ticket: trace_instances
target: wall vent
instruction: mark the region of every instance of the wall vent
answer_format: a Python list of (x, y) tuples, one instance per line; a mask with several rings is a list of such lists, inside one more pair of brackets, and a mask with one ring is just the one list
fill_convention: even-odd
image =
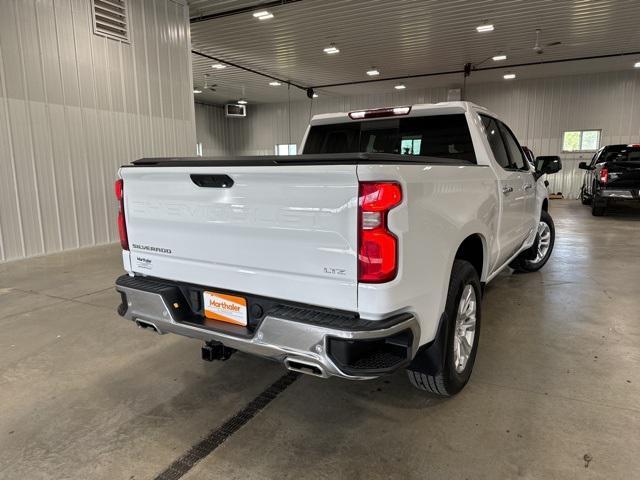
[(109, 38), (129, 43), (129, 21), (127, 4), (129, 0), (92, 0), (92, 10), (94, 30), (94, 34), (105, 36)]

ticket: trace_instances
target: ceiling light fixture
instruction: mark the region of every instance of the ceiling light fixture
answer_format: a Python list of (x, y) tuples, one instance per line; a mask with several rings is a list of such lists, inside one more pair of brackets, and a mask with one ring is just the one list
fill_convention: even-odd
[(477, 32), (482, 33), (486, 32), (490, 32), (494, 30), (494, 26), (491, 24), (485, 24), (477, 27), (476, 28)]
[(270, 19), (274, 17), (274, 15), (268, 11), (263, 11), (254, 12), (252, 17), (262, 20)]
[(248, 101), (244, 99), (240, 99), (236, 102), (241, 105), (245, 105), (248, 104)]
[(369, 76), (376, 76), (380, 74), (380, 71), (375, 67), (371, 67), (372, 68), (365, 73)]
[(320, 96), (316, 93), (313, 93), (312, 97), (314, 98), (318, 98)]
[(508, 74), (504, 74), (503, 77), (505, 80), (509, 80), (517, 78), (515, 73), (506, 73)]
[(407, 87), (403, 84), (398, 84), (400, 85), (396, 85), (393, 87), (397, 90), (402, 90), (406, 88)]
[(270, 87), (271, 86), (274, 86), (275, 87), (283, 85), (280, 83), (282, 82), (276, 81), (271, 81), (273, 82), (269, 82)]
[(194, 94), (198, 94), (202, 93), (202, 90), (198, 89), (199, 88), (194, 88), (193, 91)]
[(218, 69), (222, 69), (226, 68), (226, 65), (220, 63), (216, 63), (211, 65), (211, 68)]
[(640, 68), (640, 61), (638, 63), (637, 61), (634, 65), (634, 68)]
[(493, 56), (492, 59), (494, 61), (503, 61), (507, 59), (507, 56), (504, 54), (498, 54), (500, 55)]
[(331, 43), (328, 47), (324, 48), (323, 51), (328, 54), (335, 54), (340, 52), (340, 50), (336, 47), (334, 43)]

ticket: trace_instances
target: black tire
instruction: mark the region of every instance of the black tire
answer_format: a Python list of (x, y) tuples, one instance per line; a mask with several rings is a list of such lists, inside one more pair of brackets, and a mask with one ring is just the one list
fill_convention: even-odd
[(591, 198), (585, 195), (584, 190), (584, 185), (581, 190), (580, 198), (582, 205), (589, 205), (592, 203)]
[[(449, 397), (461, 391), (468, 381), (472, 371), (477, 351), (480, 333), (481, 315), (481, 287), (477, 271), (468, 261), (455, 259), (453, 266), (449, 286), (445, 312), (448, 325), (446, 337), (446, 350), (444, 366), (437, 375), (429, 375), (417, 370), (407, 369), (409, 379), (416, 388), (443, 397)], [(460, 372), (456, 371), (454, 357), (454, 340), (458, 307), (464, 290), (467, 285), (471, 286), (475, 293), (476, 302), (475, 307), (475, 333), (470, 353), (464, 369)]]
[(549, 229), (550, 234), (549, 247), (543, 258), (538, 261), (528, 259), (532, 256), (532, 252), (537, 252), (538, 244), (540, 240), (539, 233), (537, 235), (533, 246), (522, 253), (508, 266), (519, 272), (525, 273), (538, 271), (546, 264), (552, 253), (555, 242), (555, 228), (553, 220), (549, 213), (545, 211), (541, 212), (540, 222), (546, 223)]
[(606, 200), (600, 198), (596, 195), (594, 195), (591, 206), (592, 208), (592, 216), (604, 216), (606, 212), (607, 206)]

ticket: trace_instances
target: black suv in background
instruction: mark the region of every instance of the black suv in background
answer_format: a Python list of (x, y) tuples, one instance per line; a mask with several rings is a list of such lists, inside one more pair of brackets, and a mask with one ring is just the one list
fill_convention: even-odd
[(591, 203), (593, 216), (603, 216), (610, 201), (617, 200), (640, 202), (640, 144), (619, 144), (602, 147), (593, 157), (590, 163), (580, 162), (579, 168), (586, 170), (580, 196), (582, 203), (586, 205)]

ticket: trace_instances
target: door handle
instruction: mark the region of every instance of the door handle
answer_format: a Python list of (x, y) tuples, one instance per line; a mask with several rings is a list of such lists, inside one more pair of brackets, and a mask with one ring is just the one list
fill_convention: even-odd
[(531, 184), (525, 184), (523, 188), (525, 189), (523, 190), (527, 190), (532, 188), (534, 186)]
[(503, 194), (507, 195), (508, 194), (514, 191), (513, 187), (509, 186), (504, 186), (502, 190)]

